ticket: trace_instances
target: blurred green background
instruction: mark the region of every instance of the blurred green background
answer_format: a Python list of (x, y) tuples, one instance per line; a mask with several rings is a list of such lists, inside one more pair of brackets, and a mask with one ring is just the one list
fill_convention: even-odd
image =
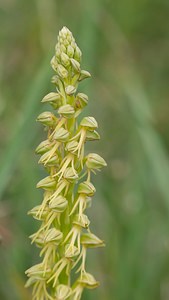
[(93, 179), (97, 190), (90, 212), (91, 228), (95, 233), (106, 241), (106, 248), (98, 250), (90, 250), (88, 257), (88, 268), (101, 283), (100, 289), (92, 291), (86, 291), (83, 296), (84, 300), (100, 299), (113, 300), (169, 300), (169, 126), (169, 0), (164, 0), (59, 0), (0, 0), (0, 115), (1, 119), (0, 134), (0, 197), (0, 233), (2, 240), (0, 247), (0, 300), (32, 300), (29, 291), (24, 289), (25, 269), (38, 261), (38, 252), (27, 237), (35, 231), (38, 224), (26, 212), (41, 200), (41, 193), (34, 188), (43, 175), (43, 169), (37, 165), (38, 158), (34, 153), (35, 148), (45, 136), (42, 127), (35, 122), (36, 116), (46, 108), (40, 102), (43, 96), (54, 89), (50, 82), (52, 71), (49, 63), (54, 51), (58, 31), (65, 25), (72, 31), (83, 54), (83, 67), (92, 73), (92, 79), (84, 82), (81, 86), (81, 91), (89, 94), (90, 102), (84, 114), (93, 116), (98, 120), (101, 141), (87, 144), (87, 151), (95, 151), (104, 156), (109, 166)]

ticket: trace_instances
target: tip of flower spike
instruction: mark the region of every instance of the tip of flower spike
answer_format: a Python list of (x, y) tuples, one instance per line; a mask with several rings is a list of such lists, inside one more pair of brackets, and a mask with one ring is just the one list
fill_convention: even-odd
[(68, 34), (66, 33), (71, 33), (72, 34), (70, 30), (69, 30), (67, 26), (63, 26), (61, 30), (60, 29), (59, 33)]
[[(62, 43), (62, 41), (64, 45), (64, 40), (68, 39), (69, 42), (74, 41), (73, 35), (71, 31), (65, 26), (63, 26), (63, 27), (59, 32), (58, 40)], [(65, 46), (67, 46), (66, 44)]]
[[(65, 26), (59, 31), (58, 39), (57, 43), (55, 47), (55, 55), (52, 59), (51, 63), (54, 70), (57, 72), (60, 65), (60, 64), (64, 66), (64, 68), (66, 68), (70, 66), (70, 62), (75, 72), (80, 72), (80, 67), (79, 62), (80, 64), (82, 54), (81, 51), (77, 45), (73, 36), (72, 32)], [(69, 60), (73, 58), (73, 63)], [(60, 73), (59, 71), (59, 75), (60, 77)]]

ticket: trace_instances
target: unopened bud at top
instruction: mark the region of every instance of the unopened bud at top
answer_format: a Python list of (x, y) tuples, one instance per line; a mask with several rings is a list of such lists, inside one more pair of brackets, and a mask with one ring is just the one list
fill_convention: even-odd
[(61, 61), (64, 66), (67, 67), (70, 65), (70, 61), (69, 57), (66, 53), (62, 52), (60, 58), (61, 56)]
[(74, 71), (78, 73), (80, 73), (80, 63), (76, 60), (72, 58), (70, 60)]
[(67, 27), (64, 27), (60, 30), (58, 38), (58, 42), (56, 45), (55, 49), (56, 53), (55, 54), (58, 60), (61, 58), (61, 54), (62, 52), (66, 54), (69, 58), (73, 58), (79, 62), (80, 62), (81, 58), (81, 52), (78, 46), (76, 45), (75, 40), (71, 32)]
[(53, 70), (57, 72), (58, 63), (56, 58), (57, 57), (53, 56), (50, 63), (51, 63), (51, 67), (52, 65)]
[(71, 58), (73, 58), (74, 54), (74, 48), (70, 45), (68, 45), (67, 50), (67, 55)]
[(75, 50), (74, 58), (78, 61), (80, 62), (82, 54), (82, 53), (79, 47), (77, 46)]
[(60, 30), (58, 38), (58, 44), (62, 45), (66, 45), (66, 46), (70, 45), (70, 44), (75, 42), (75, 40), (70, 30), (65, 26)]

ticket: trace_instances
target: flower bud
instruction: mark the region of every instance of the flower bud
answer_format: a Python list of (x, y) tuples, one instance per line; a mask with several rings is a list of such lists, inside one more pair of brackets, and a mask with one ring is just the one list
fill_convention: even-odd
[(68, 85), (65, 89), (67, 95), (72, 95), (76, 92), (76, 88), (74, 86), (70, 85)]
[(73, 68), (75, 72), (80, 73), (80, 63), (76, 60), (72, 58), (70, 60)]
[(65, 129), (62, 127), (60, 127), (55, 133), (53, 136), (53, 140), (60, 141), (58, 142), (63, 142), (67, 141), (67, 140), (69, 137), (69, 132)]
[(51, 82), (52, 83), (54, 83), (58, 88), (60, 80), (58, 75), (54, 75), (53, 77), (52, 75)]
[(76, 173), (75, 172), (72, 167), (68, 167), (65, 171), (64, 174), (64, 178), (71, 182), (77, 179), (78, 179), (78, 174)]
[(72, 46), (70, 45), (68, 45), (67, 50), (67, 55), (71, 58), (72, 58), (74, 54), (74, 50)]
[(58, 61), (60, 61), (61, 52), (59, 47), (55, 47), (55, 55)]
[(82, 93), (78, 93), (76, 96), (76, 106), (77, 108), (81, 108), (85, 107), (88, 103), (88, 96), (86, 94)]
[(88, 233), (82, 233), (81, 238), (81, 245), (82, 243), (85, 247), (90, 248), (102, 247), (105, 246), (104, 242), (101, 240), (95, 235), (90, 232)]
[(62, 79), (63, 77), (63, 79), (68, 77), (68, 72), (65, 67), (64, 67), (60, 64), (58, 64), (57, 70), (58, 74)]
[(60, 243), (63, 237), (63, 233), (55, 228), (50, 228), (52, 229), (49, 229), (46, 233), (44, 237), (44, 241), (45, 243), (49, 243), (51, 242), (56, 244), (57, 246)]
[(57, 119), (56, 118), (51, 112), (45, 112), (41, 113), (37, 118), (37, 122), (38, 121), (45, 125), (49, 126), (53, 126), (55, 123)]
[(79, 226), (83, 228), (88, 228), (90, 223), (89, 219), (88, 219), (87, 215), (84, 214), (80, 215), (78, 214), (74, 216), (73, 220), (73, 224)]
[(51, 60), (51, 62), (50, 62), (52, 67), (55, 72), (57, 71), (58, 64), (57, 60), (55, 56), (53, 56)]
[(80, 123), (80, 126), (85, 127), (90, 130), (93, 130), (97, 128), (98, 127), (97, 120), (96, 122), (95, 118), (91, 117), (84, 117)]
[(64, 38), (63, 43), (66, 48), (69, 44), (69, 41), (66, 39), (65, 40)]
[(96, 190), (92, 183), (87, 181), (83, 181), (85, 182), (80, 183), (78, 187), (78, 193), (81, 194), (86, 194), (88, 196), (93, 196)]
[(89, 289), (93, 289), (99, 286), (99, 282), (95, 280), (95, 278), (90, 274), (91, 273), (83, 272), (78, 280), (79, 283), (85, 287)]
[(69, 297), (70, 297), (72, 291), (70, 287), (66, 285), (62, 284), (59, 284), (56, 289), (56, 293), (55, 296), (57, 300), (65, 300)]
[(74, 106), (69, 105), (71, 104), (67, 104), (63, 106), (62, 106), (58, 109), (58, 113), (62, 116), (66, 118), (70, 118), (74, 115), (75, 111), (73, 107)]
[(87, 155), (86, 160), (86, 165), (88, 169), (97, 169), (95, 170), (102, 168), (102, 167), (107, 165), (105, 161), (102, 157), (97, 154), (93, 153), (91, 153)]
[(52, 146), (50, 142), (48, 141), (50, 140), (46, 140), (42, 142), (37, 146), (37, 147), (35, 151), (36, 154), (42, 154), (50, 150)]
[(78, 46), (76, 46), (74, 57), (76, 60), (80, 62), (82, 54), (82, 53)]
[(65, 148), (66, 150), (67, 151), (71, 153), (73, 153), (77, 150), (78, 142), (76, 141), (72, 141), (67, 143)]
[(69, 36), (71, 42), (72, 38), (73, 40), (73, 36), (70, 30), (65, 26), (60, 30), (60, 35), (63, 36), (65, 36), (63, 37), (68, 39)]
[(94, 130), (95, 131), (87, 131), (86, 134), (86, 140), (90, 141), (99, 140), (100, 138), (100, 136), (98, 132)]
[(68, 258), (72, 258), (78, 255), (79, 254), (79, 250), (76, 246), (69, 244), (67, 244), (65, 248), (65, 257)]
[(71, 45), (75, 50), (76, 46), (75, 40), (73, 40), (71, 41)]
[(62, 64), (66, 67), (70, 65), (70, 63), (69, 56), (63, 52), (61, 54), (61, 60)]
[(49, 191), (54, 189), (56, 186), (56, 182), (54, 178), (50, 176), (48, 176), (38, 182), (36, 186), (38, 188), (42, 188), (46, 190), (50, 190)]
[(81, 69), (80, 75), (78, 81), (82, 81), (83, 80), (91, 77), (91, 75), (88, 71), (82, 70)]
[(65, 210), (68, 204), (68, 202), (65, 197), (64, 197), (60, 195), (59, 196), (53, 199), (49, 202), (49, 208), (53, 210), (54, 212), (61, 213)]
[(66, 53), (66, 49), (65, 45), (61, 44), (60, 46), (61, 52), (62, 54), (62, 52)]

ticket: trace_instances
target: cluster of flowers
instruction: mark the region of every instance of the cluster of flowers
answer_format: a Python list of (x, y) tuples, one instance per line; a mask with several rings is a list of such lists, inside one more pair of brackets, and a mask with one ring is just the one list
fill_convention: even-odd
[[(41, 262), (28, 269), (26, 272), (28, 279), (26, 286), (33, 286), (33, 300), (62, 300), (67, 299), (80, 300), (84, 288), (94, 288), (98, 286), (98, 283), (92, 275), (86, 271), (85, 267), (86, 255), (86, 249), (91, 248), (100, 247), (104, 245), (103, 241), (91, 232), (89, 228), (90, 221), (85, 213), (86, 208), (91, 204), (91, 198), (95, 192), (95, 188), (91, 182), (91, 173), (107, 165), (104, 159), (97, 154), (91, 153), (86, 156), (84, 154), (84, 145), (86, 141), (98, 140), (100, 137), (96, 130), (98, 126), (96, 120), (92, 117), (84, 117), (78, 125), (77, 118), (89, 101), (86, 94), (82, 93), (76, 93), (79, 82), (86, 78), (90, 77), (90, 73), (81, 69), (80, 65), (81, 57), (81, 52), (76, 44), (71, 32), (65, 26), (59, 33), (55, 50), (55, 54), (51, 61), (52, 67), (57, 74), (53, 76), (52, 81), (56, 86), (56, 92), (51, 92), (43, 98), (42, 103), (50, 103), (54, 110), (58, 110), (56, 115), (49, 111), (44, 112), (39, 115), (37, 120), (43, 124), (48, 131), (47, 139), (39, 144), (35, 152), (41, 155), (39, 163), (44, 165), (49, 175), (37, 183), (37, 188), (42, 188), (44, 191), (44, 197), (42, 203), (32, 209), (29, 214), (42, 223), (38, 231), (30, 236), (32, 243), (35, 243), (41, 250), (40, 254)], [(72, 270), (79, 274), (72, 285)]]

